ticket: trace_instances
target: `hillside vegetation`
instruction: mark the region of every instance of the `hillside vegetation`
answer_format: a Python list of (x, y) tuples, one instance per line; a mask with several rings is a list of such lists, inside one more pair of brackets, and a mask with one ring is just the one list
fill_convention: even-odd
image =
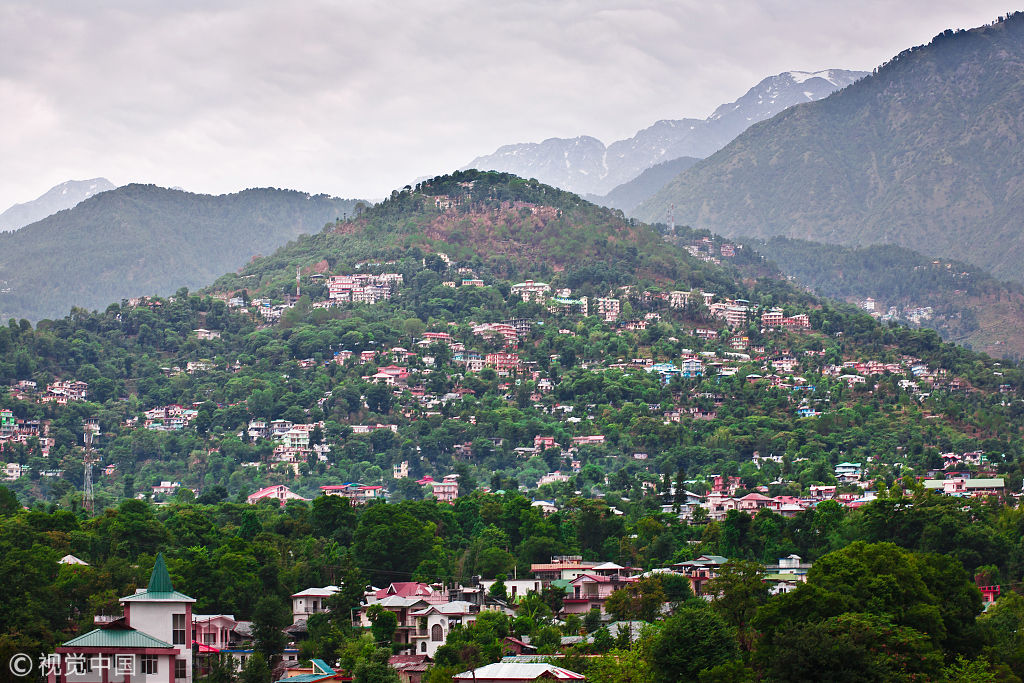
[(200, 287), (227, 271), (239, 268), (255, 255), (269, 253), (298, 234), (320, 231), (325, 224), (353, 210), (354, 201), (276, 189), (252, 189), (229, 195), (201, 195), (147, 185), (129, 185), (91, 197), (74, 208), (62, 211), (12, 233), (0, 234), (0, 318), (26, 318), (31, 320), (65, 315), (71, 307), (100, 308), (124, 298), (156, 294), (169, 294), (181, 287)]
[(1016, 283), (1001, 282), (983, 270), (960, 261), (928, 258), (910, 249), (889, 245), (855, 248), (778, 237), (767, 240), (749, 240), (747, 244), (775, 263), (781, 270), (820, 295), (856, 303), (871, 297), (876, 300), (876, 309), (884, 318), (935, 329), (946, 339), (995, 356), (1019, 359), (1024, 355), (1024, 341), (1019, 333), (1024, 327), (1024, 287)]
[(929, 256), (964, 259), (1002, 278), (1024, 280), (1024, 262), (1018, 256), (1024, 245), (1019, 212), (1024, 203), (1024, 144), (1024, 12), (997, 23), (967, 31), (945, 31), (928, 45), (903, 52), (873, 74), (818, 102), (799, 105), (747, 130), (726, 147), (676, 178), (634, 213), (640, 218), (662, 220), (673, 202), (677, 221), (730, 236), (784, 236), (851, 245), (891, 243), (915, 249)]

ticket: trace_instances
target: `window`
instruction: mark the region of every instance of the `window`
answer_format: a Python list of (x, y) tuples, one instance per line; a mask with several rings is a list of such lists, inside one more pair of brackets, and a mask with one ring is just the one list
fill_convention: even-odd
[(425, 641), (421, 641), (420, 646), (420, 652), (425, 653), (427, 649), (427, 644)]
[(158, 655), (140, 655), (141, 665), (141, 673), (146, 674), (158, 674)]
[(185, 614), (174, 614), (172, 617), (172, 644), (185, 644), (185, 635), (186, 631), (185, 622)]
[(186, 660), (182, 659), (175, 659), (175, 679), (182, 679), (186, 678)]
[(204, 634), (203, 639), (204, 637), (204, 644), (209, 645), (215, 645), (215, 634), (209, 632)]
[(431, 627), (431, 640), (435, 642), (440, 642), (444, 640), (444, 635), (442, 625), (436, 624)]

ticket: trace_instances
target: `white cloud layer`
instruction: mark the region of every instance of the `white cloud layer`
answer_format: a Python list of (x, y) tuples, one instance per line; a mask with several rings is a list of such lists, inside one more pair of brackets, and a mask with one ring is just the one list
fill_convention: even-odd
[(968, 28), (991, 21), (1006, 10), (1005, 3), (988, 0), (865, 0), (857, 3), (832, 0), (640, 0), (628, 3), (597, 0), (507, 0), (503, 2), (377, 0), (285, 3), (264, 0), (59, 2), (42, 0), (5, 0), (0, 11), (0, 208), (33, 198), (63, 180), (104, 176), (116, 183), (147, 182), (218, 194), (255, 186), (286, 187), (349, 197), (379, 197), (417, 177), (450, 171), (503, 144), (589, 134), (611, 143), (659, 119), (707, 116), (718, 104), (735, 99), (764, 76), (791, 69), (871, 69), (907, 47), (924, 43), (945, 28)]

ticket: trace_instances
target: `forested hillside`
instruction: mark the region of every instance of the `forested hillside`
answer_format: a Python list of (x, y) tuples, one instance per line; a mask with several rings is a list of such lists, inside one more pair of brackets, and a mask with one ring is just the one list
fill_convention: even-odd
[[(0, 490), (0, 660), (20, 650), (38, 655), (91, 628), (94, 615), (117, 614), (117, 598), (144, 584), (157, 552), (165, 553), (175, 589), (196, 598), (195, 612), (252, 621), (244, 672), (213, 667), (204, 681), (266, 681), (290, 641), (301, 659), (322, 658), (366, 681), (371, 670), (394, 682), (387, 655), (409, 649), (396, 636), (397, 625), (366, 606), (365, 586), (422, 580), (430, 590), (479, 590), (476, 577), (497, 581), (475, 623), (451, 629), (425, 676), (432, 683), (499, 659), (510, 633), (593, 681), (813, 680), (838, 646), (853, 680), (954, 679), (966, 670), (1012, 678), (1024, 673), (1015, 634), (1024, 609), (1012, 594), (983, 615), (978, 583), (1013, 585), (1024, 576), (1021, 516), (1014, 496), (1024, 482), (1024, 375), (1018, 366), (942, 342), (934, 331), (881, 324), (851, 306), (827, 302), (778, 279), (760, 277), (761, 256), (748, 248), (681, 229), (666, 241), (658, 231), (548, 186), (502, 174), (467, 172), (425, 181), (223, 277), (201, 294), (179, 291), (33, 324), (12, 319), (0, 330), (0, 459), (8, 480)], [(562, 585), (511, 597), (503, 583), (556, 556), (577, 556), (630, 572), (655, 569), (583, 615), (565, 608), (575, 597)], [(309, 586), (342, 586), (301, 628), (289, 622), (288, 597)], [(795, 553), (814, 566), (782, 596), (762, 566)], [(977, 499), (944, 497), (934, 486), (950, 469), (1000, 491)], [(680, 567), (709, 554), (720, 566), (698, 600)], [(85, 509), (84, 431), (91, 432), (95, 512)], [(760, 508), (716, 508), (725, 488), (729, 501), (769, 502)], [(611, 620), (645, 621), (623, 635), (613, 636)], [(287, 505), (266, 496), (278, 485), (289, 489)], [(361, 609), (371, 616), (369, 629), (351, 625)], [(69, 552), (90, 565), (57, 564)]]
[(298, 234), (318, 232), (325, 224), (352, 211), (356, 202), (277, 189), (255, 189), (223, 196), (200, 195), (148, 185), (130, 185), (91, 197), (77, 206), (10, 233), (0, 234), (0, 317), (36, 319), (65, 315), (71, 307), (100, 308), (125, 298), (156, 294), (167, 295), (182, 287), (197, 287), (208, 283), (223, 273), (240, 267), (256, 255), (270, 253)]
[(778, 237), (767, 240), (750, 240), (748, 244), (779, 266), (781, 270), (820, 295), (855, 303), (874, 298), (874, 309), (883, 322), (890, 320), (937, 330), (943, 338), (998, 357), (1020, 359), (1024, 354), (1024, 343), (1019, 332), (1024, 326), (1024, 293), (1020, 284), (1001, 282), (983, 270), (956, 260), (928, 258), (910, 249), (888, 245), (855, 248)]
[(963, 259), (1005, 279), (1024, 279), (1024, 267), (1017, 255), (1024, 244), (1019, 215), (1024, 196), (1018, 179), (1024, 175), (1024, 67), (1024, 13), (1017, 13), (997, 23), (966, 31), (945, 31), (927, 45), (904, 51), (863, 79), (821, 101), (799, 105), (747, 130), (729, 145), (676, 178), (634, 213), (638, 218), (661, 221), (674, 203), (676, 221), (729, 236), (771, 237), (776, 235), (849, 245), (896, 244), (920, 251), (928, 256)]

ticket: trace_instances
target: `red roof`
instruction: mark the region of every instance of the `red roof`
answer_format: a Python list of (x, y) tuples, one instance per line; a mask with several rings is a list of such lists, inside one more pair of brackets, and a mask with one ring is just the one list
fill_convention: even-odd
[(400, 597), (417, 597), (430, 595), (434, 592), (428, 585), (416, 582), (394, 582), (387, 588), (378, 590), (375, 595), (379, 599), (392, 595), (396, 595)]

